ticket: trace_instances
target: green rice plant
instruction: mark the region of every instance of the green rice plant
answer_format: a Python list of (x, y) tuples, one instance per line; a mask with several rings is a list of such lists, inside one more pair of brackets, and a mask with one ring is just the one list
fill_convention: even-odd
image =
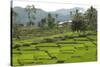
[(85, 41), (84, 45), (90, 47), (97, 47), (90, 41), (86, 42)]
[(78, 44), (58, 44), (62, 47), (73, 47)]
[(83, 60), (86, 61), (96, 61), (98, 59), (96, 57), (97, 55), (95, 50), (91, 50), (87, 52), (83, 55)]
[(12, 53), (15, 54), (20, 54), (18, 55), (22, 54), (22, 52), (17, 50), (13, 50)]
[(27, 53), (23, 53), (20, 57), (19, 59), (34, 59), (34, 54), (30, 53), (25, 54)]
[(20, 50), (23, 51), (31, 51), (36, 50), (36, 48), (31, 46), (29, 47), (21, 47)]
[(20, 59), (20, 63), (24, 66), (28, 65), (32, 65), (36, 64), (35, 61), (36, 60), (30, 59)]
[(77, 42), (73, 41), (59, 41), (55, 44), (77, 44)]
[(18, 64), (18, 60), (20, 56), (21, 55), (16, 54), (12, 54), (12, 58), (13, 66), (20, 66), (19, 62)]
[(88, 41), (88, 39), (84, 37), (80, 37), (78, 38), (74, 38), (75, 41)]
[(75, 51), (74, 47), (61, 47), (60, 50), (63, 51), (68, 51), (66, 50), (71, 51)]
[(55, 47), (59, 46), (54, 43), (40, 43), (42, 44), (38, 44), (35, 46), (40, 47)]
[(78, 50), (80, 50), (85, 49), (84, 44), (77, 44), (77, 46), (76, 44), (74, 48)]
[(50, 59), (52, 60), (44, 59), (42, 60), (36, 60), (36, 63), (41, 62), (38, 64), (54, 64), (58, 61), (55, 59)]
[(67, 63), (78, 62), (82, 62), (82, 59), (77, 57), (78, 58), (73, 58), (72, 57), (68, 58), (65, 62)]
[(12, 58), (13, 66), (20, 66), (20, 65), (17, 60), (19, 58), (14, 57)]
[(59, 47), (38, 47), (39, 50), (48, 50), (46, 51), (55, 50), (59, 50)]
[(36, 53), (35, 53), (34, 57), (37, 59), (51, 59), (51, 57), (49, 57), (47, 53), (44, 51), (40, 51)]

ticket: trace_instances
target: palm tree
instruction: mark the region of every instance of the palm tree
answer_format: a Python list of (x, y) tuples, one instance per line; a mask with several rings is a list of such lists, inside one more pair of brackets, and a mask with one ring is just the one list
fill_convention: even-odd
[[(56, 20), (56, 26), (58, 31), (59, 27), (58, 29), (59, 25), (58, 22), (60, 21)], [(59, 15), (57, 14), (55, 15), (56, 19), (57, 19)]]
[(18, 13), (13, 10), (12, 11), (12, 24), (16, 23), (16, 19), (18, 15)]
[(76, 12), (73, 16), (72, 21), (72, 26), (71, 27), (73, 31), (75, 31), (80, 32), (85, 30), (85, 23), (83, 17), (81, 13), (79, 13), (79, 10), (76, 10)]
[(54, 15), (57, 17), (55, 18), (58, 18), (58, 14)]
[(47, 28), (46, 18), (41, 19), (41, 22), (38, 24), (40, 24), (40, 28), (43, 29)]
[(94, 9), (92, 5), (86, 12), (85, 15), (87, 22), (89, 30), (96, 31), (97, 29), (97, 10), (95, 8)]
[(54, 19), (50, 13), (48, 13), (48, 19), (47, 17), (48, 26), (49, 30), (50, 29), (54, 28), (55, 24), (55, 17)]
[(35, 9), (34, 5), (30, 5), (32, 6), (29, 5), (27, 7), (26, 5), (26, 10), (28, 14), (28, 18), (29, 20), (28, 25), (34, 25), (34, 21), (33, 23), (32, 19), (35, 19), (34, 13), (36, 13), (36, 9)]
[(20, 33), (19, 28), (19, 24), (17, 24), (16, 19), (18, 17), (18, 13), (13, 10), (12, 13), (13, 18), (11, 19), (13, 20), (12, 23), (12, 32), (13, 36), (14, 36), (18, 39), (20, 39), (19, 35)]

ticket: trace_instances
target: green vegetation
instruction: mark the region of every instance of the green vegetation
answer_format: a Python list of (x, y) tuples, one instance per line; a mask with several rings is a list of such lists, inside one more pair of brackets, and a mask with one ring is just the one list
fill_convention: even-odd
[[(59, 21), (55, 21), (55, 18), (49, 13), (47, 17), (43, 19), (39, 22), (38, 27), (35, 27), (33, 22), (32, 20), (36, 18), (31, 17), (31, 15), (34, 16), (34, 15), (30, 13), (34, 10), (33, 9), (35, 10), (34, 6), (27, 6), (26, 10), (28, 13), (28, 15), (29, 21), (27, 26), (25, 26), (22, 24), (17, 24), (16, 25), (16, 21), (12, 21), (15, 22), (14, 24), (13, 22), (12, 33), (13, 36), (12, 41), (12, 60), (13, 66), (33, 65), (42, 64), (48, 64), (63, 63), (80, 62), (96, 61), (97, 59), (97, 33), (96, 28), (97, 24), (96, 15), (96, 9), (92, 7), (88, 9), (84, 15), (79, 13), (77, 9), (75, 13), (76, 14), (71, 14), (72, 16), (72, 22), (70, 26), (66, 27), (67, 26), (59, 27), (60, 26), (56, 23)], [(13, 11), (14, 17), (18, 17), (18, 14)], [(56, 19), (58, 16), (59, 15), (56, 15)], [(35, 13), (34, 11), (33, 13)]]
[[(85, 37), (80, 37), (68, 38), (66, 36), (65, 40), (60, 40), (53, 42), (46, 42), (40, 43), (40, 40), (39, 38), (36, 39), (39, 40), (38, 42), (37, 40), (37, 44), (35, 41), (31, 42), (26, 41), (28, 42), (21, 40), (24, 42), (17, 41), (18, 43), (20, 42), (19, 46), (20, 44), (20, 46), (16, 48), (13, 48), (13, 61), (12, 61), (14, 66), (19, 65), (28, 65), (43, 64), (47, 64), (60, 63), (79, 62), (92, 61), (96, 61), (97, 57), (96, 59), (97, 54), (96, 56), (96, 52), (97, 48), (96, 50), (97, 45), (94, 45), (98, 43), (95, 43), (96, 39), (96, 35), (89, 35)], [(57, 39), (58, 36), (58, 38), (64, 36), (62, 35), (63, 36), (59, 35), (55, 35)], [(41, 41), (45, 41), (44, 40), (48, 38), (43, 38), (41, 36)], [(47, 39), (51, 39), (50, 38), (52, 39), (55, 39), (55, 37), (51, 37), (49, 38)], [(90, 38), (93, 40), (88, 39)], [(14, 42), (13, 46), (15, 44)], [(73, 35), (74, 37), (74, 34)], [(95, 38), (92, 38), (93, 37)]]

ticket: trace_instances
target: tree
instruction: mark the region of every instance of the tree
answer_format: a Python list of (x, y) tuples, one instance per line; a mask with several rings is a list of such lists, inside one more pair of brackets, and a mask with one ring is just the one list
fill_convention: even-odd
[(56, 17), (55, 23), (56, 21), (55, 26), (57, 30), (59, 30), (59, 26), (58, 22), (60, 21), (57, 20), (59, 16), (58, 14), (55, 14), (55, 19)]
[(97, 29), (97, 10), (95, 8), (94, 9), (92, 5), (86, 12), (85, 14), (85, 18), (88, 26), (88, 29), (92, 31), (96, 31)]
[(20, 39), (19, 34), (20, 34), (19, 30), (19, 26), (16, 21), (17, 16), (18, 18), (18, 13), (13, 10), (12, 13), (13, 18), (11, 19), (13, 20), (12, 23), (12, 34), (15, 38)]
[[(12, 24), (16, 23), (16, 18), (18, 17), (18, 13), (13, 10), (12, 11)], [(12, 7), (12, 9), (13, 9), (13, 8)]]
[(42, 21), (38, 23), (40, 24), (38, 24), (41, 29), (43, 29), (47, 28), (46, 18), (44, 18), (40, 20)]
[(73, 31), (82, 32), (80, 31), (85, 31), (86, 27), (85, 29), (86, 26), (85, 25), (84, 19), (81, 13), (79, 13), (79, 10), (76, 10), (76, 12), (73, 16), (72, 21), (72, 26), (71, 27)]
[(16, 39), (20, 39), (20, 35), (21, 31), (20, 30), (22, 26), (23, 28), (24, 24), (18, 23), (17, 17), (19, 17), (18, 13), (13, 10), (12, 13), (13, 18), (11, 19), (13, 20), (12, 23), (12, 34)]
[(40, 28), (45, 30), (46, 29), (50, 29), (54, 28), (56, 24), (55, 23), (55, 18), (52, 17), (50, 13), (49, 13), (47, 17), (42, 19), (41, 20), (38, 24), (38, 25)]
[(58, 14), (55, 14), (55, 17), (58, 18)]
[(32, 6), (28, 5), (27, 7), (26, 5), (26, 10), (28, 14), (29, 23), (28, 21), (27, 25), (30, 26), (34, 25), (34, 21), (33, 23), (32, 19), (35, 19), (34, 13), (36, 13), (36, 9), (35, 9), (34, 5), (30, 5)]
[(55, 27), (55, 18), (52, 17), (50, 13), (49, 12), (47, 20), (48, 28), (51, 29)]

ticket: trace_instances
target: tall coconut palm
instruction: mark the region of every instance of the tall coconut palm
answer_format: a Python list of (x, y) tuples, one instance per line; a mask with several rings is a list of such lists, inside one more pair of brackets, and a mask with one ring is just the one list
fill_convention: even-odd
[(97, 27), (97, 10), (95, 8), (94, 9), (92, 5), (86, 12), (85, 14), (88, 26), (89, 30), (96, 31)]
[(34, 25), (34, 22), (31, 20), (35, 19), (34, 13), (36, 13), (36, 9), (35, 9), (34, 5), (30, 5), (32, 6), (29, 5), (27, 6), (26, 6), (25, 10), (26, 10), (28, 14), (28, 18), (29, 20), (28, 25)]
[(19, 35), (20, 33), (19, 28), (19, 24), (17, 24), (16, 19), (18, 17), (18, 13), (13, 10), (12, 13), (12, 17), (13, 15), (12, 20), (12, 33), (15, 38), (20, 39)]
[(77, 31), (78, 32), (86, 30), (85, 29), (85, 23), (83, 17), (81, 13), (79, 13), (79, 10), (76, 10), (75, 14), (73, 15), (72, 22), (72, 26), (71, 27), (73, 31)]
[(50, 13), (48, 13), (48, 19), (47, 17), (48, 26), (49, 30), (50, 29), (54, 28), (55, 24), (55, 17), (54, 19)]
[(12, 11), (12, 24), (16, 23), (16, 18), (18, 17), (18, 13), (13, 10)]

